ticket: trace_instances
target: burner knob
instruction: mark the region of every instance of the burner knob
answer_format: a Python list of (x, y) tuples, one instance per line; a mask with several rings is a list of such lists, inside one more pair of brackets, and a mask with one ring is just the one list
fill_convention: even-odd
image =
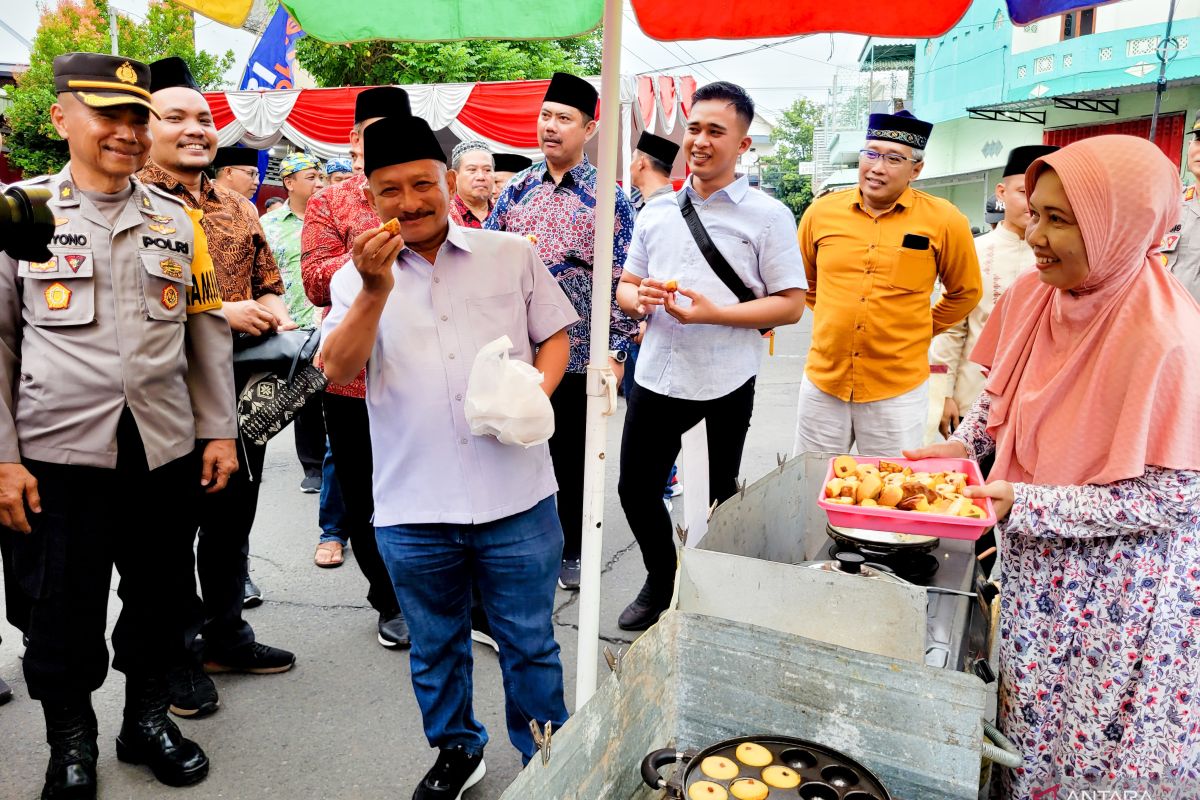
[(835, 554), (835, 558), (838, 563), (840, 571), (849, 574), (860, 574), (862, 566), (865, 561), (865, 557), (857, 553), (845, 551), (842, 551)]

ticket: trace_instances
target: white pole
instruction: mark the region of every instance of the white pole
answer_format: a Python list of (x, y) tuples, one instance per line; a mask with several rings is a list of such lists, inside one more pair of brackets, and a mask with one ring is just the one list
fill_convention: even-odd
[(609, 343), (612, 265), (620, 109), (620, 64), (622, 0), (605, 0), (602, 68), (601, 75), (601, 106), (594, 247), (590, 356), (587, 381), (587, 417), (584, 471), (584, 491), (578, 647), (575, 709), (579, 710), (594, 693), (597, 681), (600, 601), (600, 579), (602, 552), (606, 453), (610, 387), (616, 383), (609, 364)]

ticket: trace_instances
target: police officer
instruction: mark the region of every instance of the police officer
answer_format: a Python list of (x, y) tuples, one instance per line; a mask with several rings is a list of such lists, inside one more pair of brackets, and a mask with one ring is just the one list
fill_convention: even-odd
[[(1161, 249), (1166, 265), (1196, 299), (1200, 302), (1200, 191), (1195, 184), (1184, 189), (1179, 222), (1163, 239)], [(1190, 133), (1192, 137), (1187, 150), (1187, 166), (1196, 181), (1200, 182), (1200, 115), (1199, 113)]]
[[(205, 778), (209, 759), (167, 717), (166, 671), (178, 657), (185, 631), (200, 613), (192, 579), (196, 500), (201, 491), (220, 491), (237, 467), (230, 333), (217, 296), (205, 288), (214, 282), (205, 240), (181, 202), (133, 177), (148, 158), (152, 107), (147, 66), (118, 56), (72, 53), (53, 60), (57, 100), (50, 110), (53, 127), (69, 145), (70, 161), (59, 173), (29, 182), (50, 189), (56, 227), (47, 261), (33, 262), (0, 258), (0, 523), (12, 531), (14, 572), (30, 603), (24, 671), (31, 697), (43, 704), (51, 754), (42, 799), (96, 797), (97, 725), (90, 694), (102, 685), (108, 668), (105, 627), (112, 566), (119, 570), (122, 611), (112, 634), (113, 666), (126, 674), (126, 704), (115, 750), (120, 761), (148, 765), (159, 782), (184, 786)], [(171, 242), (169, 250), (143, 245), (160, 237)]]

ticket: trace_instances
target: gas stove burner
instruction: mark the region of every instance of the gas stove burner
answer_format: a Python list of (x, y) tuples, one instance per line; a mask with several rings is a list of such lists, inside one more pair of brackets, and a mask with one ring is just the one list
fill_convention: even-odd
[(899, 577), (917, 585), (927, 585), (940, 568), (940, 560), (932, 553), (887, 553), (876, 551), (869, 547), (860, 546), (850, 549), (844, 544), (833, 543), (828, 550), (829, 557), (835, 559), (838, 552), (856, 552), (873, 565), (879, 565)]

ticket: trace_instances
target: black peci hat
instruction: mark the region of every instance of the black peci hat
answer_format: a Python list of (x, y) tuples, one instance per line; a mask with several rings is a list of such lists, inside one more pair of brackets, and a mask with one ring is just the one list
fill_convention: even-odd
[(516, 154), (506, 153), (498, 153), (494, 155), (494, 172), (508, 172), (515, 173), (520, 172), (528, 168), (532, 165), (533, 161), (528, 157)]
[(556, 72), (552, 77), (546, 93), (542, 102), (553, 102), (577, 108), (588, 117), (595, 118), (597, 109), (598, 93), (594, 86), (584, 79), (568, 73)]
[(150, 63), (150, 90), (152, 94), (163, 89), (180, 86), (192, 89), (198, 92), (201, 91), (194, 79), (186, 62), (181, 58), (172, 56)]
[(643, 131), (637, 143), (636, 149), (668, 165), (673, 165), (680, 149), (679, 145), (665, 138)]
[(1010, 151), (1002, 177), (1006, 178), (1015, 175), (1024, 175), (1033, 162), (1060, 149), (1058, 146), (1041, 145), (1019, 146)]
[(216, 171), (225, 167), (238, 166), (257, 167), (260, 151), (252, 148), (233, 146), (218, 148), (212, 166)]
[(398, 117), (386, 117), (368, 127), (363, 134), (364, 173), (369, 176), (376, 169), (393, 165), (428, 159), (447, 163), (447, 158), (435, 134), (423, 118), (411, 116)]
[(382, 86), (363, 90), (356, 96), (354, 120), (355, 125), (366, 120), (387, 117), (406, 117), (412, 115), (409, 97), (406, 91), (398, 87), (392, 86)]
[(53, 62), (54, 85), (57, 93), (71, 92), (82, 102), (90, 107), (99, 108), (126, 105), (139, 105), (147, 109), (156, 116), (160, 116), (151, 101), (151, 69), (141, 62), (123, 57), (92, 53), (68, 53), (56, 57)]
[(871, 140), (889, 141), (910, 146), (917, 149), (925, 149), (933, 128), (933, 124), (918, 119), (905, 109), (895, 114), (870, 114), (866, 139)]

